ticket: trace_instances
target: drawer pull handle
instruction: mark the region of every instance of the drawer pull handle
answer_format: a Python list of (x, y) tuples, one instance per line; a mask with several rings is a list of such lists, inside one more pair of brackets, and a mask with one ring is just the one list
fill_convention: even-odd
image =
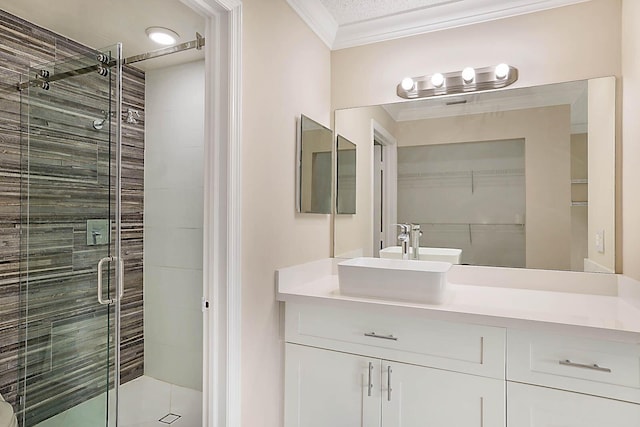
[(610, 373), (612, 369), (601, 367), (596, 364), (588, 365), (590, 364), (582, 364), (573, 362), (568, 359), (564, 360), (560, 360), (559, 363), (560, 365), (569, 366), (588, 369), (597, 371)]
[(364, 336), (369, 337), (383, 339), (396, 341), (399, 339), (391, 334), (389, 335), (379, 335), (374, 332), (370, 332), (368, 333), (364, 333)]
[(369, 362), (368, 367), (368, 396), (370, 397), (372, 394), (373, 385), (372, 382), (372, 373), (374, 368), (373, 363)]

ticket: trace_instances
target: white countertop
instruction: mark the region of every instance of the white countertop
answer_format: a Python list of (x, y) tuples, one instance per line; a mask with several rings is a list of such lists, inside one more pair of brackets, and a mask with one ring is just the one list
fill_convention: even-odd
[[(332, 304), (356, 306), (366, 306), (383, 310), (399, 310), (436, 319), (523, 329), (540, 329), (550, 332), (563, 333), (616, 341), (640, 343), (640, 308), (631, 301), (618, 295), (614, 292), (610, 295), (542, 290), (513, 288), (501, 286), (484, 286), (472, 284), (449, 284), (445, 303), (438, 305), (420, 304), (404, 301), (395, 301), (348, 296), (340, 293), (338, 277), (335, 273), (335, 261), (323, 261), (278, 270), (277, 297), (279, 301), (313, 304)], [(561, 279), (563, 272), (558, 272), (557, 277)], [(546, 283), (542, 286), (547, 289), (550, 284)]]

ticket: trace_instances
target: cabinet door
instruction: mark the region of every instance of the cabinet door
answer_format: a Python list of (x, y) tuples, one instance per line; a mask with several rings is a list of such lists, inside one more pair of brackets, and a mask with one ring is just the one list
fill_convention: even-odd
[(380, 360), (327, 350), (287, 343), (285, 359), (285, 427), (380, 427)]
[(640, 405), (615, 400), (548, 388), (517, 383), (507, 382), (508, 402), (508, 427), (636, 427), (640, 426)]
[(453, 427), (499, 427), (505, 425), (505, 381), (441, 370), (383, 361), (382, 366), (382, 423), (383, 427), (419, 427), (430, 426)]

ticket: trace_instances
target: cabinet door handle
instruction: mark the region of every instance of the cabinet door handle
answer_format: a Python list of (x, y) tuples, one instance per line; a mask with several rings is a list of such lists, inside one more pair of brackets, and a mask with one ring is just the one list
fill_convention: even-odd
[(368, 396), (370, 397), (372, 394), (372, 390), (373, 386), (372, 381), (372, 373), (374, 368), (373, 363), (369, 362), (368, 365)]
[(397, 341), (399, 339), (391, 334), (389, 335), (379, 335), (374, 332), (367, 332), (369, 333), (364, 333), (364, 336), (369, 337), (375, 338), (382, 339)]
[(392, 389), (391, 382), (391, 377), (392, 371), (391, 366), (388, 366), (387, 369), (387, 381), (388, 387), (387, 398), (390, 403), (391, 400)]
[(610, 373), (611, 369), (603, 367), (598, 366), (600, 365), (594, 364), (582, 364), (573, 362), (568, 359), (564, 359), (566, 360), (560, 360), (559, 363), (560, 365), (569, 366), (588, 369), (597, 371)]

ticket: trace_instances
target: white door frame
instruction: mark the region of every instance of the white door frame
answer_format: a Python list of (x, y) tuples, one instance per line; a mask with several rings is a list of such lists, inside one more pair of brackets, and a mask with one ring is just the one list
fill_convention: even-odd
[(380, 257), (380, 250), (387, 246), (385, 241), (387, 241), (383, 223), (386, 214), (382, 205), (385, 199), (384, 186), (380, 179), (380, 172), (382, 172), (382, 177), (386, 176), (385, 166), (383, 154), (383, 146), (374, 140), (373, 145), (372, 157), (373, 161), (373, 189), (372, 194), (373, 204), (372, 219), (373, 217), (372, 238), (373, 250), (372, 257)]
[(240, 387), (241, 303), (241, 117), (241, 52), (242, 0), (180, 0), (206, 19), (205, 66), (205, 105), (203, 279), (203, 427), (239, 427), (241, 423)]
[[(383, 201), (382, 211), (383, 219), (383, 236), (387, 245), (391, 245), (396, 243), (398, 234), (396, 227), (392, 225), (397, 223), (397, 139), (379, 123), (372, 118), (371, 123), (372, 147), (376, 140), (382, 145), (382, 153), (385, 171), (382, 187)], [(371, 213), (375, 207), (372, 205)], [(373, 193), (373, 184), (371, 190)]]

